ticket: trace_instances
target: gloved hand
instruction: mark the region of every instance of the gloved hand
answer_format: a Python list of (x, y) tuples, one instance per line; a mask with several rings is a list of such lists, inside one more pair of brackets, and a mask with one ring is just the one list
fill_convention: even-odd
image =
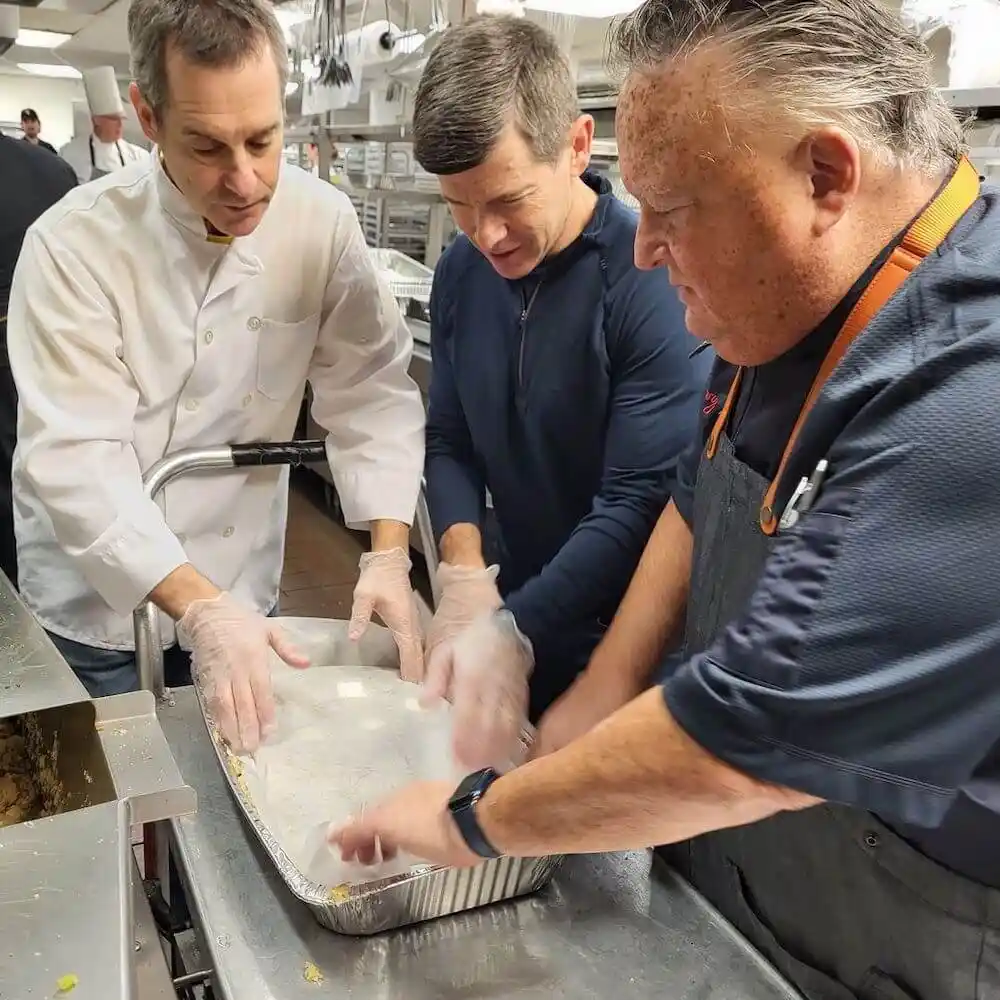
[(362, 554), (360, 561), (360, 577), (355, 588), (349, 632), (350, 641), (359, 641), (363, 635), (374, 611), (393, 635), (399, 651), (401, 676), (404, 680), (418, 682), (423, 675), (423, 659), (421, 630), (416, 604), (409, 577), (411, 562), (408, 554), (402, 547)]
[(456, 637), (438, 646), (429, 658), (422, 700), (425, 705), (444, 697), (453, 705), (453, 752), (458, 763), (471, 771), (485, 767), (506, 770), (521, 757), (521, 732), (527, 726), (528, 682), (534, 664), (532, 644), (518, 629), (511, 613), (505, 609), (479, 617)]
[(275, 709), (271, 685), (269, 655), (272, 649), (290, 666), (302, 668), (309, 665), (309, 659), (297, 650), (274, 621), (242, 605), (226, 592), (216, 598), (191, 602), (178, 624), (178, 633), (191, 651), (193, 677), (203, 690), (210, 710), (226, 740), (237, 753), (254, 752), (273, 726)]
[(440, 595), (437, 608), (429, 629), (425, 645), (425, 657), (429, 658), (436, 647), (445, 641), (453, 638), (470, 625), (479, 616), (499, 609), (503, 603), (495, 582), (500, 568), (495, 565), (484, 569), (441, 563), (437, 568), (436, 579)]

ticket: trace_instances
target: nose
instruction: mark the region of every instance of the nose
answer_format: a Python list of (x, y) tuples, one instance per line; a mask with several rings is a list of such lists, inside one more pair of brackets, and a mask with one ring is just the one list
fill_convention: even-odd
[(508, 234), (508, 229), (505, 223), (498, 217), (489, 213), (480, 213), (476, 218), (475, 242), (481, 247), (489, 251), (501, 244)]
[(666, 242), (655, 226), (651, 225), (645, 210), (642, 210), (637, 228), (634, 244), (634, 261), (637, 268), (644, 270), (651, 270), (665, 265), (668, 260), (668, 251)]
[(234, 154), (232, 160), (224, 178), (225, 188), (242, 201), (251, 201), (257, 189), (257, 178), (251, 157), (243, 150), (237, 150)]

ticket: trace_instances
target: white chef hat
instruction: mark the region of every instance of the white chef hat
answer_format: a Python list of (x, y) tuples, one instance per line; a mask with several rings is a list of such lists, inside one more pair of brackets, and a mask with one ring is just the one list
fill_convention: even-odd
[(107, 116), (126, 117), (114, 70), (112, 66), (101, 66), (82, 71), (83, 83), (91, 116)]

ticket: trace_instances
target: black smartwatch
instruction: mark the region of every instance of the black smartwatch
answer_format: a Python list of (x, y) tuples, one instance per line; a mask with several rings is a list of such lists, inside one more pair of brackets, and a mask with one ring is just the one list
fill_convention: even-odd
[(449, 800), (448, 808), (465, 843), (474, 853), (485, 859), (495, 859), (503, 856), (490, 843), (484, 835), (477, 818), (475, 810), (479, 801), (491, 785), (500, 775), (490, 767), (468, 775), (459, 785)]

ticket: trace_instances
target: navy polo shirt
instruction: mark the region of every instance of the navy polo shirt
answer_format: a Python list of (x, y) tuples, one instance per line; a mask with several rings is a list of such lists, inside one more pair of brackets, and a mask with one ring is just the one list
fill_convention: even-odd
[[(1000, 887), (1000, 635), (1000, 421), (994, 413), (1000, 394), (1000, 190), (990, 185), (938, 250), (927, 258), (857, 340), (830, 379), (803, 429), (779, 493), (779, 511), (798, 481), (826, 457), (830, 470), (813, 508), (791, 529), (780, 533), (749, 606), (708, 649), (683, 663), (663, 684), (667, 706), (680, 725), (709, 752), (760, 779), (877, 813), (929, 856), (981, 882)], [(731, 426), (737, 455), (765, 477), (773, 476), (792, 425), (823, 357), (853, 301), (847, 301), (833, 319), (779, 360), (746, 373)], [(734, 373), (718, 363), (709, 384), (698, 446), (690, 456), (673, 497), (688, 520), (695, 462)]]

